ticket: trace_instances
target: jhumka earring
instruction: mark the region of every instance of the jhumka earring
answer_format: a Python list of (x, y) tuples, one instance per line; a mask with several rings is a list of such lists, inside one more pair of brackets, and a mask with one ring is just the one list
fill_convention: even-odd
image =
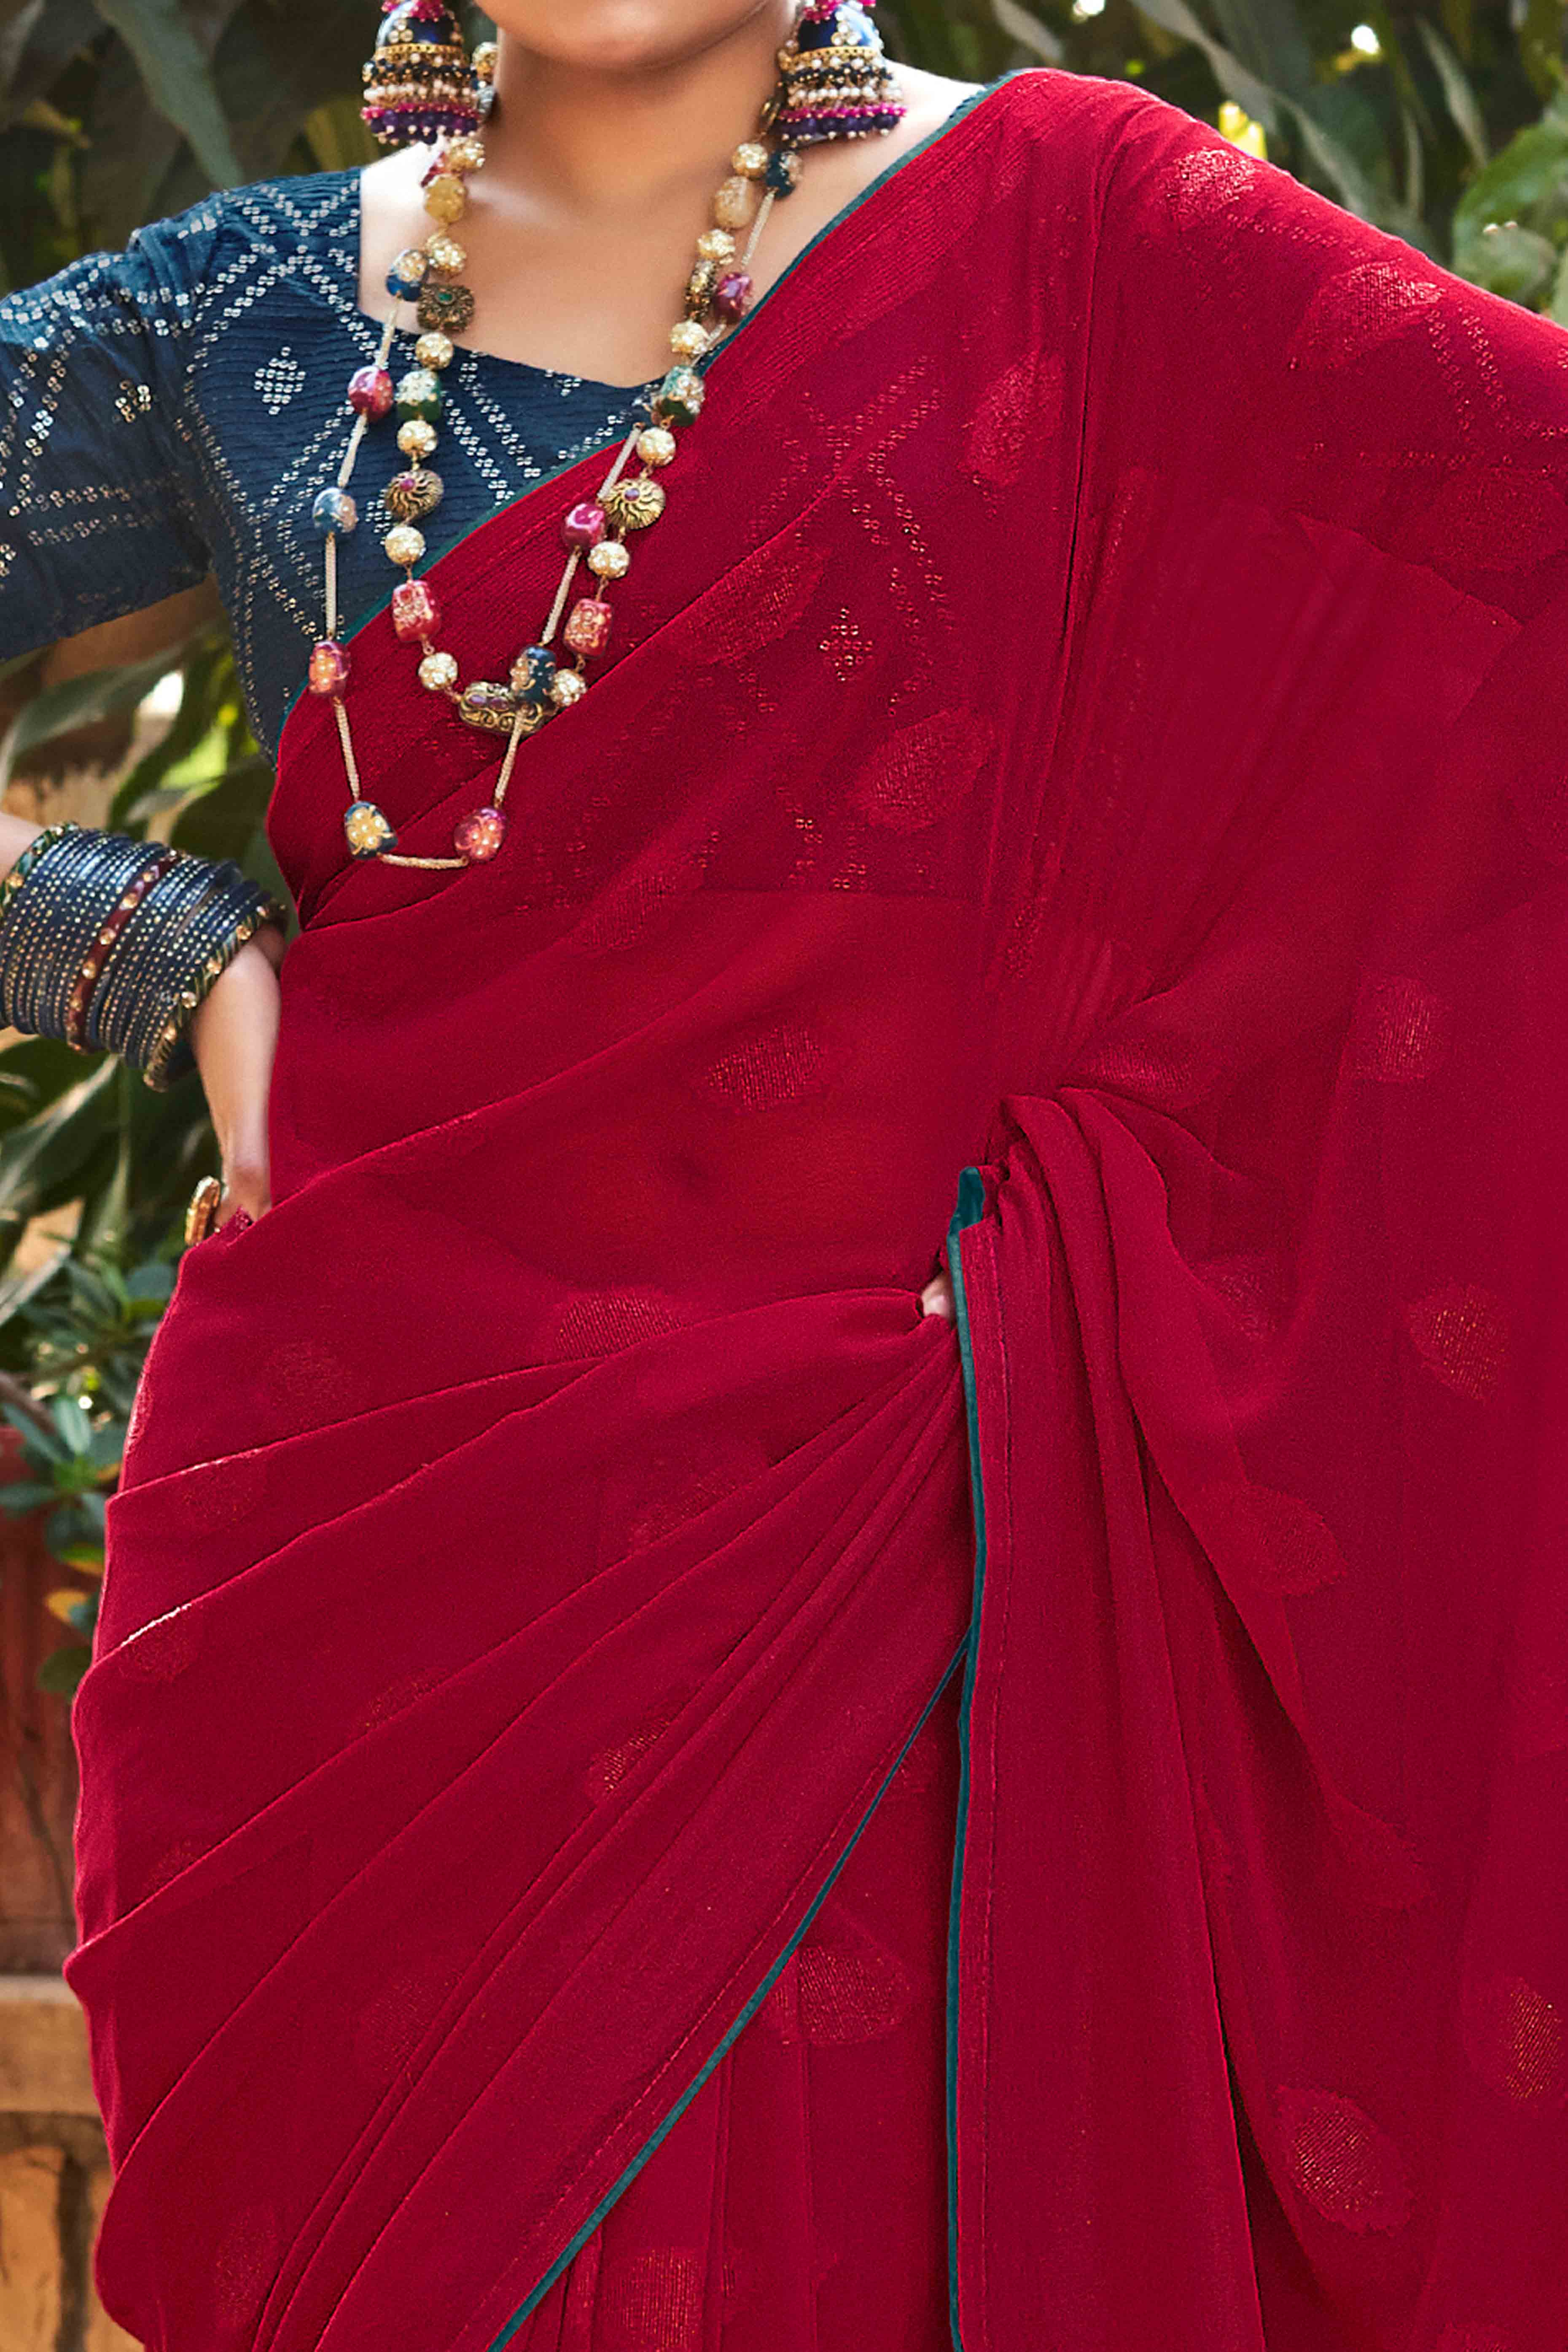
[(779, 83), (772, 101), (771, 127), (784, 148), (889, 131), (907, 113), (876, 27), (860, 0), (805, 0), (793, 37), (778, 52)]
[(363, 117), (383, 146), (398, 147), (470, 133), (482, 122), (493, 97), (494, 44), (482, 44), (469, 56), (454, 13), (442, 0), (384, 0), (384, 12), (372, 58), (364, 64)]

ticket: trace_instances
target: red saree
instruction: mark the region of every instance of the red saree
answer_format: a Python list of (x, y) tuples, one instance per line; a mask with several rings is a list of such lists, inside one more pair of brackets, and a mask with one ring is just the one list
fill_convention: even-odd
[[(86, 2009), (116, 2174), (97, 2252), (104, 2304), (155, 2352), (929, 2351), (952, 2323), (964, 2352), (1561, 2352), (1568, 2319), (1568, 1458), (1561, 1253), (1568, 945), (1568, 334), (1458, 280), (1133, 87), (1031, 69), (994, 89), (831, 226), (716, 354), (667, 523), (638, 548), (600, 684), (521, 751), (502, 855), (450, 878), (348, 861), (331, 714), (308, 698), (291, 712), (268, 830), (300, 905), (271, 1100), (275, 1208), (191, 1250), (147, 1366), (111, 1533), (100, 1648), (77, 1700), (80, 1941), (67, 1971)], [(496, 760), (421, 690), (383, 612), (357, 630), (353, 689), (363, 782), (414, 850), (441, 850)], [(465, 672), (497, 676), (552, 583), (558, 514), (603, 474), (601, 452), (476, 529), (432, 572)], [(915, 1311), (949, 1213), (960, 1329)]]

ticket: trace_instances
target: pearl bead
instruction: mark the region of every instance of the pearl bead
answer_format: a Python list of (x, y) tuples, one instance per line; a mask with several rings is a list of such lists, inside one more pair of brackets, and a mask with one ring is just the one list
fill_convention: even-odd
[(352, 409), (372, 421), (378, 420), (388, 413), (393, 404), (394, 393), (393, 381), (386, 370), (374, 366), (366, 366), (356, 371), (350, 379), (347, 396)]
[(562, 522), (562, 541), (567, 548), (591, 548), (604, 537), (606, 519), (603, 508), (594, 501), (583, 501), (568, 510)]
[(350, 665), (347, 650), (339, 641), (324, 639), (313, 645), (309, 657), (307, 677), (309, 690), (315, 695), (331, 695), (337, 693), (347, 679)]
[(467, 259), (466, 250), (457, 240), (444, 234), (437, 234), (427, 240), (426, 249), (431, 268), (444, 272), (454, 273), (462, 270)]
[(321, 491), (314, 499), (311, 511), (314, 528), (324, 538), (335, 533), (346, 536), (355, 529), (358, 518), (355, 501), (348, 492), (336, 487), (331, 487)]
[(403, 454), (417, 461), (428, 457), (437, 446), (438, 436), (433, 425), (422, 418), (412, 418), (400, 425), (396, 436), (397, 446)]
[(770, 151), (763, 142), (752, 141), (746, 141), (738, 145), (733, 152), (731, 160), (734, 173), (749, 179), (759, 179), (766, 171), (769, 160)]
[(697, 251), (700, 257), (721, 263), (728, 262), (734, 258), (737, 249), (737, 239), (727, 228), (710, 228), (701, 233), (697, 241)]
[(420, 366), (427, 370), (441, 371), (448, 366), (455, 353), (455, 345), (446, 334), (437, 330), (420, 335), (415, 346), (415, 356)]
[(443, 692), (456, 684), (459, 667), (455, 657), (446, 651), (436, 651), (425, 656), (418, 665), (417, 675), (421, 686), (432, 692)]
[(487, 805), (471, 813), (459, 821), (453, 830), (453, 846), (470, 863), (483, 862), (494, 856), (500, 848), (506, 827), (505, 813), (494, 805)]
[(472, 133), (464, 133), (451, 140), (444, 149), (441, 160), (446, 171), (461, 173), (482, 168), (485, 158), (482, 142)]
[(655, 425), (644, 428), (636, 444), (638, 454), (646, 466), (661, 467), (669, 463), (676, 454), (678, 445), (675, 435), (663, 425)]
[(587, 690), (587, 681), (575, 670), (559, 670), (549, 690), (551, 698), (559, 709), (566, 709), (579, 700)]
[(383, 544), (385, 553), (394, 563), (402, 566), (410, 566), (417, 562), (424, 554), (426, 544), (424, 534), (412, 524), (397, 523), (384, 536)]
[(671, 329), (669, 338), (670, 350), (678, 359), (689, 362), (701, 355), (708, 346), (709, 337), (707, 330), (697, 320), (682, 320)]
[(736, 228), (745, 226), (751, 218), (754, 201), (754, 184), (744, 178), (736, 176), (725, 179), (715, 193), (713, 209), (715, 222), (722, 227)]
[(443, 173), (437, 175), (426, 190), (424, 202), (426, 210), (432, 218), (442, 224), (449, 224), (461, 216), (466, 209), (467, 196), (461, 180), (452, 173)]
[(606, 579), (620, 579), (630, 568), (630, 552), (621, 541), (606, 539), (590, 550), (587, 558), (588, 566), (597, 576)]

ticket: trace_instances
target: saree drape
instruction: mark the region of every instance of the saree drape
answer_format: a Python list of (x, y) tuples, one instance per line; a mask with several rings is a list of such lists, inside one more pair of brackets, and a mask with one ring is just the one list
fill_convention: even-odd
[[(812, 245), (707, 364), (709, 399), (617, 600), (613, 659), (587, 698), (522, 747), (502, 855), (451, 878), (349, 861), (331, 715), (307, 697), (290, 713), (268, 829), (299, 904), (270, 1104), (275, 1207), (189, 1251), (138, 1392), (93, 1663), (78, 1695), (79, 1946), (72, 1957), (116, 2169), (97, 2255), (105, 2305), (156, 2352), (487, 2352), (503, 2343), (909, 2352), (922, 2314), (742, 2291), (770, 2258), (743, 2137), (729, 2148), (723, 2244), (596, 2302), (590, 2273), (617, 2214), (696, 2165), (778, 2000), (795, 2021), (916, 1977), (941, 1905), (951, 2244), (935, 2247), (963, 2352), (1561, 2352), (1568, 2314), (1568, 1654), (1563, 1236), (1568, 824), (1568, 334), (1471, 287), (1136, 88), (1043, 69), (1009, 76)], [(441, 851), (498, 761), (429, 697), (380, 611), (355, 632), (352, 691), (363, 779), (411, 849)], [(551, 591), (559, 513), (602, 478), (601, 452), (471, 531), (430, 572), (466, 674), (500, 676)], [(864, 2179), (829, 2225), (841, 2278), (879, 2276)], [(896, 2171), (921, 2112), (918, 2060), (889, 2061), (884, 2150)], [(825, 1970), (804, 1974), (823, 1891), (874, 1853)], [(914, 1307), (950, 1217), (958, 1329)], [(962, 1697), (960, 1783), (911, 1768)], [(899, 1870), (898, 1803), (926, 1822)]]

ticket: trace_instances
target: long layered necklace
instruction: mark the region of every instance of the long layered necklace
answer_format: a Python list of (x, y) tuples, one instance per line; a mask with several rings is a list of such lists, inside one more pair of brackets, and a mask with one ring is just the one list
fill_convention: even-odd
[[(712, 202), (712, 223), (700, 234), (679, 318), (669, 333), (673, 362), (591, 499), (573, 504), (561, 520), (564, 567), (543, 628), (513, 659), (506, 681), (461, 680), (457, 656), (438, 642), (442, 612), (429, 583), (416, 574), (426, 545), (420, 525), (442, 502), (443, 482), (432, 467), (444, 399), (441, 378), (474, 314), (473, 294), (460, 280), (467, 255), (452, 231), (468, 208), (468, 180), (485, 162), (479, 127), (445, 138), (423, 176), (424, 205), (434, 225), (422, 244), (399, 253), (385, 281), (394, 301), (373, 362), (353, 375), (346, 396), (355, 417), (335, 482), (315, 497), (312, 518), (324, 541), (325, 634), (310, 653), (309, 690), (332, 701), (350, 796), (342, 824), (352, 855), (423, 869), (462, 868), (494, 857), (507, 832), (504, 803), (520, 744), (586, 694), (589, 662), (605, 652), (614, 618), (608, 590), (631, 569), (630, 537), (656, 523), (667, 507), (661, 474), (677, 455), (679, 433), (696, 421), (706, 385), (695, 363), (733, 331), (752, 300), (751, 263), (774, 200), (799, 184), (800, 155), (767, 133), (782, 127), (802, 142), (887, 131), (902, 116), (876, 50), (879, 79), (869, 84), (864, 21), (839, 45), (839, 10), (828, 0), (806, 0), (802, 26), (822, 27), (805, 56), (792, 41), (779, 56), (807, 81), (791, 107), (776, 91), (763, 103), (757, 135), (738, 144)], [(366, 430), (395, 411), (397, 447), (407, 463), (383, 493), (394, 521), (381, 543), (403, 577), (391, 593), (391, 618), (396, 636), (416, 649), (420, 686), (451, 703), (462, 721), (507, 740), (490, 799), (458, 820), (450, 856), (397, 853), (395, 828), (362, 788), (345, 696), (351, 656), (338, 637), (337, 538), (355, 529), (358, 512), (349, 487)], [(395, 384), (388, 365), (405, 303), (413, 304), (419, 329), (413, 366)], [(416, 30), (446, 13), (442, 0), (398, 0)], [(474, 71), (486, 85), (493, 72), (494, 49), (475, 52)], [(567, 604), (584, 561), (595, 588)]]

